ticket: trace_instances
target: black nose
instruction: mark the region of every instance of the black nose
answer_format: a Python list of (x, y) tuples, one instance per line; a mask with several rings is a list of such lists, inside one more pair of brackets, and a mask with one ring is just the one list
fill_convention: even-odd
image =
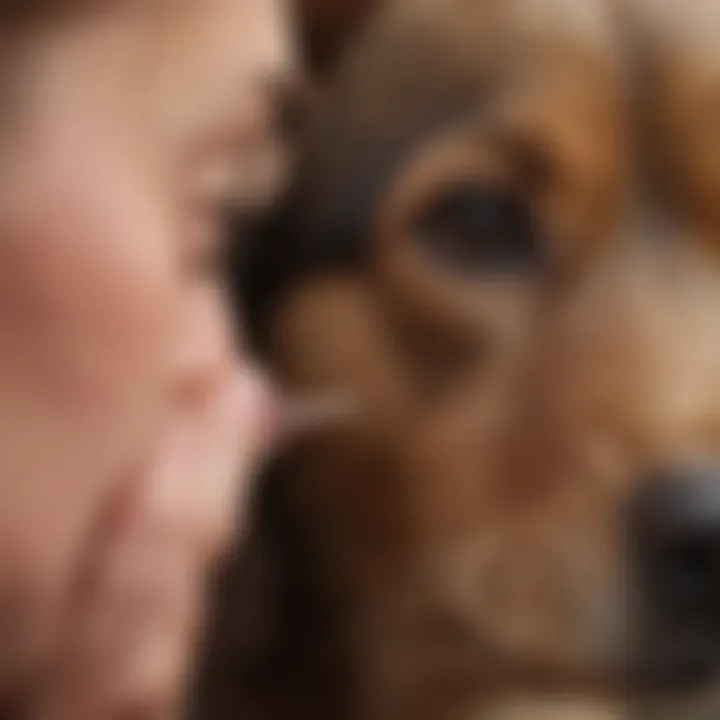
[(632, 530), (639, 570), (657, 603), (667, 612), (690, 615), (686, 620), (720, 627), (720, 465), (716, 468), (697, 466), (656, 473), (644, 487), (634, 504), (632, 515)]
[(712, 664), (716, 668), (720, 645), (720, 464), (716, 466), (691, 466), (656, 473), (649, 478), (632, 504), (630, 534), (634, 583), (641, 598), (641, 623), (652, 637), (652, 646), (662, 655), (665, 666), (705, 668), (706, 673)]

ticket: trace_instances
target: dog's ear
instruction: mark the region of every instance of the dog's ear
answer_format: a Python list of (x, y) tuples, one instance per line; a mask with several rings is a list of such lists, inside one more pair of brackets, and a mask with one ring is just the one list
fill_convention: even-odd
[(344, 50), (353, 40), (371, 16), (386, 0), (298, 0), (301, 39), (311, 71), (321, 74), (329, 72), (343, 54)]

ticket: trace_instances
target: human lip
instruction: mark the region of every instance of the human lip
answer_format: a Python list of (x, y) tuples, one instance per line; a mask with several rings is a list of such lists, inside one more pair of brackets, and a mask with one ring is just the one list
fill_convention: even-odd
[(259, 455), (267, 455), (271, 453), (278, 440), (281, 410), (281, 400), (276, 388), (267, 375), (260, 371), (254, 370), (249, 373), (246, 382), (248, 402), (244, 419), (248, 427), (243, 428), (244, 432), (251, 431), (254, 446), (258, 449)]

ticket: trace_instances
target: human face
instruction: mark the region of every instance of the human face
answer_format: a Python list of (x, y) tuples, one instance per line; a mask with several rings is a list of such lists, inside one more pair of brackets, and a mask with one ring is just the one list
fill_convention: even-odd
[(275, 91), (289, 65), (281, 0), (124, 3), (13, 38), (13, 73), (0, 147), (3, 171), (0, 183), (0, 428), (3, 449), (0, 458), (0, 608), (14, 634), (4, 648), (6, 662), (19, 669), (49, 646), (90, 541), (103, 513), (151, 451), (178, 406), (241, 369), (229, 330), (222, 289), (213, 267), (220, 236), (218, 207), (230, 198), (256, 201), (267, 194), (280, 150), (269, 128)]

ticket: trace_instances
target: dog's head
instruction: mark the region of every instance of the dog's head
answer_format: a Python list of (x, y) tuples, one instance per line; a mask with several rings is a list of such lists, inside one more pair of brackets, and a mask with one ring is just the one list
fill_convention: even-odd
[(294, 193), (251, 270), (250, 305), (262, 330), (263, 347), (282, 381), (291, 387), (352, 391), (362, 408), (355, 422), (304, 443), (294, 451), (282, 500), (302, 529), (316, 581), (337, 609), (360, 695), (371, 702), (434, 696), (450, 688), (549, 685), (570, 688), (694, 683), (714, 673), (720, 659), (720, 48), (720, 1), (488, 0), (394, 0), (335, 77), (309, 134)]

